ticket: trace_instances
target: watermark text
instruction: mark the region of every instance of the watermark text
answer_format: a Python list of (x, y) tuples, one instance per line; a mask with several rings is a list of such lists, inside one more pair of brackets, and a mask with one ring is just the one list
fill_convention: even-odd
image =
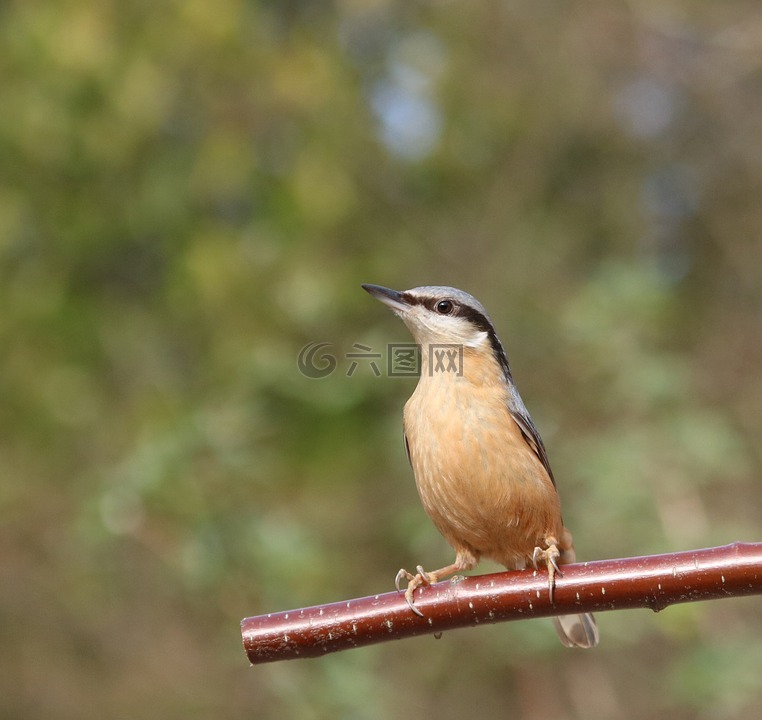
[(383, 374), (389, 377), (419, 377), (423, 372), (431, 376), (439, 374), (451, 373), (459, 376), (463, 376), (463, 346), (458, 344), (430, 344), (425, 366), (423, 366), (421, 347), (414, 343), (391, 343), (386, 345), (385, 352), (378, 351), (370, 346), (354, 342), (350, 351), (343, 354), (343, 364), (330, 342), (311, 342), (301, 348), (297, 358), (297, 367), (303, 376), (313, 379), (325, 378), (337, 372), (342, 372), (347, 378), (366, 373), (379, 377)]

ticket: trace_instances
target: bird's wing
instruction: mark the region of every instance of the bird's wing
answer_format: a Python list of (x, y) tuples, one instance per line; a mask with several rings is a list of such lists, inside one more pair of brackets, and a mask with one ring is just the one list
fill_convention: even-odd
[(511, 410), (510, 414), (519, 427), (524, 438), (527, 443), (542, 463), (555, 487), (556, 483), (549, 462), (546, 449), (537, 429), (529, 415)]
[(518, 426), (524, 439), (541, 462), (548, 474), (555, 488), (556, 484), (550, 465), (545, 447), (540, 435), (514, 383), (508, 360), (504, 350), (493, 330), (490, 340), (500, 365), (503, 371), (508, 390), (507, 405), (510, 414)]
[(409, 442), (406, 434), (403, 428), (403, 438), (405, 450), (408, 461), (412, 468), (412, 459), (411, 461)]

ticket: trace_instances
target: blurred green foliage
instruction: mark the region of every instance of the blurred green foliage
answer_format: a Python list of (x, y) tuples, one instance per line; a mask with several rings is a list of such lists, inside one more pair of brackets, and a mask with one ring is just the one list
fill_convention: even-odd
[[(756, 3), (460, 2), (190, 0), (166, 3), (14, 1), (0, 6), (0, 588), (0, 700), (5, 718), (383, 718), (411, 715), (543, 718), (747, 718), (762, 704), (760, 601), (738, 600), (673, 608), (659, 616), (638, 612), (601, 615), (602, 647), (582, 655), (561, 648), (547, 622), (512, 623), (287, 664), (248, 668), (238, 639), (240, 617), (387, 591), (399, 566), (444, 564), (451, 554), (422, 512), (401, 445), (400, 414), (415, 381), (376, 375), (365, 359), (347, 376), (355, 342), (384, 354), (388, 342), (409, 342), (406, 330), (359, 290), (361, 281), (389, 285), (452, 284), (476, 294), (490, 310), (508, 350), (520, 388), (546, 440), (580, 558), (594, 559), (761, 539), (762, 267), (759, 238), (762, 179), (760, 8)], [(296, 356), (309, 342), (330, 342), (337, 369), (319, 381), (299, 374)]]

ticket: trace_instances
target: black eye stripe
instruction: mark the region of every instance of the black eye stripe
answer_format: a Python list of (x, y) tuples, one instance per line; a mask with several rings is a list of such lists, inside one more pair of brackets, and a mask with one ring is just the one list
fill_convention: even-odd
[(474, 308), (464, 305), (458, 305), (455, 314), (468, 320), (479, 329), (488, 333), (494, 333), (494, 329), (490, 321), (485, 316), (485, 315)]
[[(474, 326), (486, 333), (494, 354), (508, 380), (512, 380), (512, 375), (505, 351), (497, 336), (495, 329), (484, 313), (468, 305), (452, 301), (454, 305), (454, 310), (451, 315), (469, 320)], [(435, 308), (437, 303), (449, 298), (435, 298), (412, 295), (407, 293), (402, 293), (404, 300), (412, 305), (422, 305), (436, 312)]]
[(490, 333), (494, 333), (494, 329), (491, 323), (482, 312), (468, 305), (456, 302), (450, 298), (442, 298), (441, 296), (437, 298), (416, 296), (403, 293), (403, 297), (408, 303), (421, 305), (435, 312), (441, 313), (437, 309), (438, 304), (446, 301), (452, 303), (453, 308), (449, 314), (469, 320), (472, 323), (480, 330)]

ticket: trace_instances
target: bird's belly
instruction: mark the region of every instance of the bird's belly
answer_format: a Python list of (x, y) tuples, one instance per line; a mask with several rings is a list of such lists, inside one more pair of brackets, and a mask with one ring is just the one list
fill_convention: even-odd
[(544, 467), (527, 443), (505, 407), (481, 406), (471, 409), (462, 405), (434, 417), (406, 409), (405, 423), (411, 459), (417, 486), (424, 508), (438, 529), (453, 547), (465, 546), (480, 555), (494, 559), (509, 567), (523, 567), (535, 548), (549, 535), (558, 536), (561, 530), (560, 508), (557, 493)]

